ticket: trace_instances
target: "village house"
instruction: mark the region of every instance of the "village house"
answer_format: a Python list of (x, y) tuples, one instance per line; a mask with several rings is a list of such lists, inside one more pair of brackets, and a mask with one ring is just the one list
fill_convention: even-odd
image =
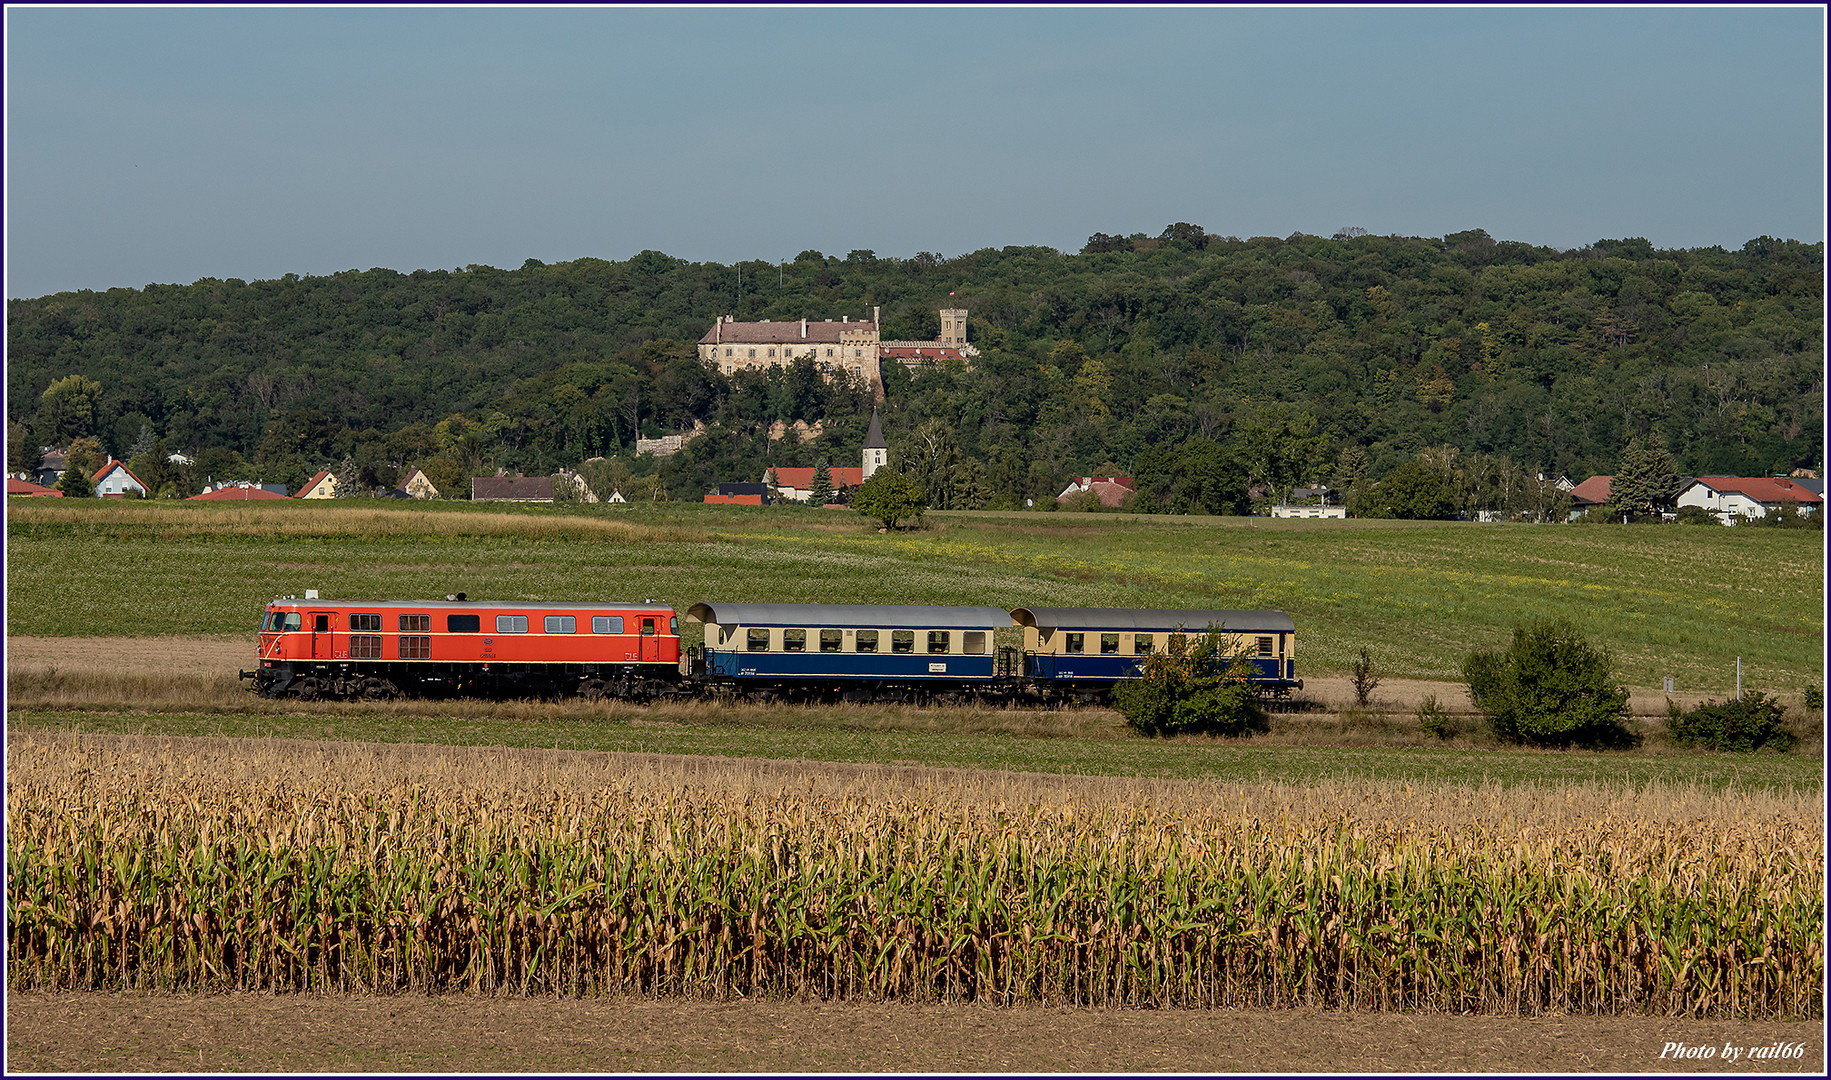
[(552, 503), (554, 499), (554, 486), (552, 477), (480, 477), (472, 479), (472, 501), (540, 502)]
[(1111, 476), (1074, 477), (1069, 484), (1057, 497), (1057, 502), (1064, 502), (1078, 495), (1091, 492), (1098, 498), (1102, 506), (1112, 508), (1120, 506), (1126, 498), (1136, 493), (1136, 481), (1133, 477)]
[(1790, 502), (1798, 505), (1803, 514), (1815, 513), (1823, 502), (1822, 496), (1791, 477), (1698, 477), (1684, 485), (1677, 499), (1678, 507), (1695, 506), (1716, 514), (1724, 525), (1734, 525), (1737, 521), (1760, 518)]
[(337, 481), (333, 473), (327, 469), (317, 473), (304, 484), (296, 497), (302, 499), (332, 499), (337, 497)]
[(401, 485), (401, 490), (414, 499), (433, 499), (439, 497), (439, 491), (419, 468), (414, 468), (409, 473), (405, 480)]
[(147, 487), (128, 468), (126, 464), (110, 457), (91, 479), (95, 496), (100, 497), (123, 498), (132, 492), (143, 498), (149, 494)]

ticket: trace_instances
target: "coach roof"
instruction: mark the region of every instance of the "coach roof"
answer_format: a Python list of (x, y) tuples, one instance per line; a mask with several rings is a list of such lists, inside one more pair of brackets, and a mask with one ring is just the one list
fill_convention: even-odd
[(1192, 632), (1204, 632), (1211, 624), (1232, 632), (1295, 632), (1294, 621), (1286, 612), (1272, 610), (1199, 610), (1075, 608), (1037, 607), (1015, 609), (1010, 613), (1018, 625), (1029, 627), (1080, 630), (1132, 629), (1158, 631), (1181, 629)]
[(743, 603), (698, 603), (687, 610), (689, 619), (727, 626), (973, 628), (1003, 627), (1012, 625), (1010, 613), (998, 607), (940, 606), (774, 604)]

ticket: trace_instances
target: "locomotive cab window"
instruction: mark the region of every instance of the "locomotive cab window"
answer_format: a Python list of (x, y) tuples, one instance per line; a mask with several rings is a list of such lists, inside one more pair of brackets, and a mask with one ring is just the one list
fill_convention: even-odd
[(931, 630), (928, 634), (928, 645), (927, 652), (932, 654), (939, 653), (949, 653), (951, 646), (951, 632), (942, 630)]
[(495, 620), (496, 634), (521, 634), (527, 632), (528, 624), (528, 616), (504, 615), (498, 615)]
[(894, 630), (892, 634), (892, 653), (913, 653), (915, 640), (914, 630)]
[(330, 629), (330, 616), (324, 614), (314, 615), (314, 632), (328, 632)]
[(1115, 633), (1103, 633), (1100, 637), (1100, 651), (1102, 655), (1113, 655), (1119, 653), (1119, 635)]
[(1071, 654), (1080, 654), (1085, 652), (1085, 633), (1066, 633), (1065, 638), (1065, 652)]
[(448, 633), (480, 633), (480, 616), (476, 614), (449, 614), (446, 620)]
[(641, 634), (644, 636), (654, 636), (656, 633), (656, 620), (653, 618), (643, 618), (641, 621)]
[(1152, 634), (1134, 634), (1134, 652), (1141, 655), (1151, 652), (1153, 648), (1154, 638)]
[(785, 629), (783, 633), (783, 652), (798, 653), (805, 652), (806, 647), (807, 631), (803, 629)]
[(669, 616), (669, 634), (673, 636), (678, 636), (678, 616)]
[(876, 653), (878, 649), (879, 631), (874, 630), (857, 630), (855, 637), (855, 648), (857, 653)]
[(843, 639), (843, 632), (838, 629), (829, 628), (820, 630), (820, 652), (825, 653), (835, 653), (841, 651)]
[(297, 631), (302, 628), (302, 619), (300, 614), (296, 612), (285, 612), (275, 611), (271, 615), (267, 629), (274, 632)]
[(544, 621), (544, 632), (550, 634), (572, 634), (576, 632), (576, 616), (545, 616)]
[(763, 628), (752, 628), (747, 631), (747, 651), (758, 652), (769, 652), (771, 634), (770, 630)]
[(1257, 649), (1259, 657), (1270, 657), (1275, 655), (1275, 638), (1272, 636), (1259, 636), (1257, 639)]
[(962, 637), (962, 651), (969, 655), (983, 655), (986, 651), (986, 636), (984, 631), (965, 631)]
[(378, 613), (355, 613), (350, 616), (348, 629), (352, 632), (379, 632), (382, 628), (382, 616)]
[(594, 616), (592, 620), (592, 634), (622, 634), (624, 630), (624, 622), (622, 616)]

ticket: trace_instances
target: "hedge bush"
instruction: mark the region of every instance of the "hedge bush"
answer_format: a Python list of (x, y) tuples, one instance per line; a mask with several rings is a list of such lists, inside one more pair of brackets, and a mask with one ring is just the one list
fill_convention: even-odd
[(1724, 751), (1749, 753), (1765, 747), (1784, 752), (1792, 750), (1798, 738), (1784, 726), (1785, 706), (1759, 692), (1752, 692), (1740, 700), (1733, 699), (1720, 703), (1709, 701), (1687, 712), (1668, 700), (1667, 725), (1672, 738), (1679, 745)]
[(1465, 658), (1463, 672), (1476, 706), (1490, 715), (1493, 731), (1501, 740), (1545, 746), (1580, 746), (1594, 748), (1618, 748), (1637, 745), (1640, 737), (1624, 725), (1629, 695), (1613, 678), (1613, 656), (1603, 647), (1593, 644), (1568, 620), (1542, 620), (1514, 631), (1511, 646), (1503, 652), (1477, 651)]
[(1140, 660), (1141, 677), (1118, 684), (1113, 702), (1132, 728), (1150, 737), (1190, 734), (1246, 735), (1269, 730), (1269, 719), (1249, 680), (1253, 668), (1244, 655), (1227, 655), (1221, 630), (1212, 627), (1205, 635), (1170, 634), (1166, 652), (1153, 652)]

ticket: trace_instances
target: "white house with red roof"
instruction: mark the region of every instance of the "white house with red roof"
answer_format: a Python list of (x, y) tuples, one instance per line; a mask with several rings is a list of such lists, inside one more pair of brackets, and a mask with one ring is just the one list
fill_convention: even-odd
[(1739, 519), (1759, 518), (1789, 502), (1797, 504), (1803, 513), (1814, 514), (1823, 503), (1822, 497), (1809, 488), (1788, 477), (1699, 477), (1684, 487), (1677, 499), (1678, 507), (1695, 506), (1716, 513), (1724, 525), (1733, 525)]
[(147, 487), (128, 468), (126, 464), (110, 457), (91, 479), (94, 493), (97, 497), (123, 498), (131, 491), (143, 497), (149, 494)]

